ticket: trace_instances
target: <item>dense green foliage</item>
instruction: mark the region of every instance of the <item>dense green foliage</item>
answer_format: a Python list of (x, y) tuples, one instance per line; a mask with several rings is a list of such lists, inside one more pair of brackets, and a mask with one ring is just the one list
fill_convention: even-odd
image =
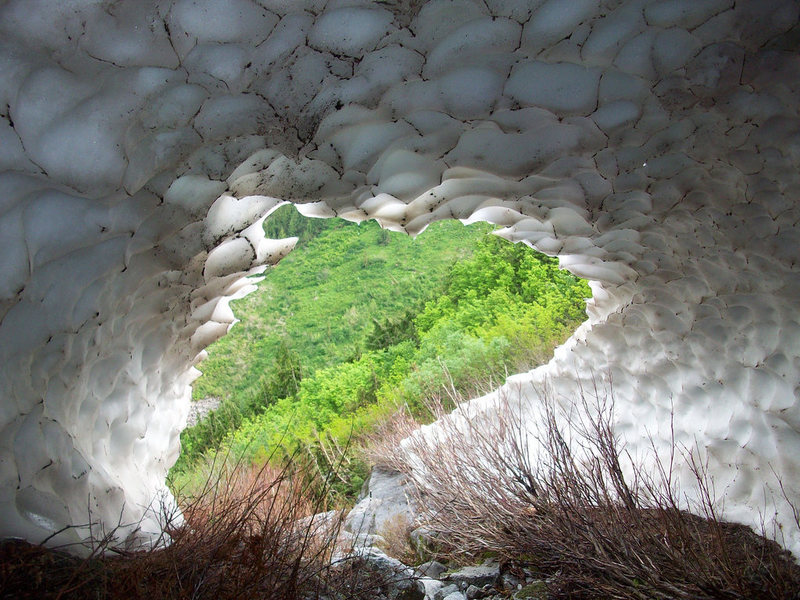
[[(296, 389), (300, 379), (315, 370), (357, 357), (372, 343), (368, 338), (373, 323), (400, 316), (411, 307), (420, 307), (432, 289), (438, 289), (453, 263), (470, 255), (478, 241), (492, 228), (485, 224), (467, 227), (454, 220), (435, 224), (415, 239), (383, 230), (374, 221), (357, 224), (338, 219), (309, 219), (301, 216), (291, 204), (280, 208), (265, 221), (265, 233), (273, 238), (298, 236), (298, 247), (278, 265), (267, 271), (267, 278), (259, 284), (259, 291), (231, 304), (240, 321), (229, 334), (208, 348), (209, 356), (200, 367), (204, 375), (193, 384), (193, 398), (218, 397), (223, 403), (211, 416), (181, 435), (182, 451), (177, 470), (182, 470), (205, 451), (216, 446), (246, 419), (290, 392), (286, 385)], [(291, 373), (292, 382), (286, 381), (286, 372)]]
[(209, 357), (200, 367), (204, 375), (194, 383), (194, 398), (252, 395), (269, 376), (281, 341), (290, 338), (293, 350), (301, 357), (301, 365), (304, 372), (346, 360), (357, 354), (364, 343), (374, 319), (380, 320), (400, 314), (409, 307), (419, 305), (426, 297), (428, 289), (436, 289), (454, 262), (469, 255), (477, 242), (491, 228), (487, 225), (466, 227), (455, 221), (437, 223), (415, 239), (401, 235), (389, 235), (373, 221), (356, 224), (337, 219), (303, 219), (300, 224), (314, 223), (313, 243), (301, 243), (308, 229), (292, 229), (299, 213), (288, 204), (266, 219), (265, 229), (278, 236), (300, 234), (301, 244), (276, 267), (268, 271), (266, 279), (259, 284), (259, 291), (233, 303), (234, 313), (243, 320), (227, 335), (209, 348)]
[(302, 378), (302, 367), (299, 355), (289, 347), (289, 340), (283, 339), (277, 349), (274, 360), (273, 370), (262, 386), (260, 395), (263, 397), (265, 405), (277, 399), (287, 397), (296, 398), (299, 391)]
[[(468, 391), (486, 379), (501, 380), (507, 372), (530, 368), (543, 361), (585, 316), (584, 299), (591, 294), (586, 283), (558, 269), (556, 261), (526, 248), (486, 234), (486, 225), (475, 231), (454, 223), (440, 223), (432, 236), (428, 232), (415, 241), (394, 235), (383, 242), (378, 230), (362, 225), (357, 229), (341, 227), (325, 231), (282, 263), (265, 282), (260, 301), (234, 309), (252, 324), (227, 338), (216, 364), (240, 361), (242, 374), (223, 382), (224, 369), (213, 370), (213, 381), (201, 383), (199, 390), (232, 390), (241, 411), (237, 417), (229, 399), (216, 419), (208, 419), (197, 428), (198, 433), (183, 433), (184, 452), (175, 472), (191, 472), (191, 465), (208, 447), (208, 441), (218, 442), (235, 456), (257, 461), (276, 452), (287, 455), (300, 450), (310, 453), (323, 471), (337, 467), (338, 460), (347, 462), (338, 490), (348, 496), (359, 489), (367, 468), (344, 449), (402, 404), (419, 410), (423, 400), (447, 384)], [(329, 271), (327, 277), (314, 279), (315, 286), (298, 280), (321, 269)], [(226, 357), (239, 345), (257, 356)], [(266, 312), (276, 310), (285, 320), (266, 324)], [(408, 260), (407, 248), (431, 250)], [(306, 309), (317, 317), (295, 319), (288, 306), (298, 315)], [(424, 271), (429, 276), (413, 278), (414, 291), (407, 275)], [(257, 373), (271, 360), (267, 376), (259, 380)], [(291, 296), (293, 304), (281, 304), (280, 293)], [(216, 427), (216, 433), (201, 444), (197, 441)], [(371, 265), (381, 265), (378, 273), (364, 272)], [(354, 279), (333, 283), (331, 279), (350, 276)], [(258, 362), (257, 368), (244, 364), (248, 359)], [(303, 297), (303, 293), (319, 298), (316, 302)], [(259, 386), (247, 386), (255, 376)]]

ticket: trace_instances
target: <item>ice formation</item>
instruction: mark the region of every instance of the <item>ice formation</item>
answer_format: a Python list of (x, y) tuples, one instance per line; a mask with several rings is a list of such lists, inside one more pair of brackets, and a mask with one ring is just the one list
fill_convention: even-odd
[(248, 278), (292, 249), (292, 240), (265, 241), (260, 221), (281, 202), (294, 202), (306, 215), (378, 220), (384, 227), (416, 234), (436, 219), (484, 220), (503, 225), (502, 235), (559, 256), (563, 267), (593, 282), (588, 321), (544, 368), (515, 379), (527, 385), (546, 378), (563, 394), (594, 375), (613, 377), (619, 432), (635, 451), (652, 435), (660, 447), (667, 442), (672, 411), (677, 442), (704, 448), (728, 517), (758, 526), (762, 518), (784, 544), (800, 554), (800, 531), (777, 487), (780, 480), (789, 499), (800, 499), (800, 202), (800, 72), (798, 6), (795, 0), (431, 0), (162, 0), (150, 2), (7, 0), (0, 10), (0, 535), (68, 544), (117, 526), (133, 541), (157, 534), (160, 526), (146, 507), (171, 500), (162, 480), (178, 451), (178, 434), (186, 419), (192, 380), (206, 345), (226, 332), (234, 318), (227, 301), (253, 289)]

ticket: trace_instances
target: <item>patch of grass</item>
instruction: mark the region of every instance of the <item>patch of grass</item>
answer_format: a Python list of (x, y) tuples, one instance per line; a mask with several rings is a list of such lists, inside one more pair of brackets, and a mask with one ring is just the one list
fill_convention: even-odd
[(514, 594), (514, 598), (518, 600), (526, 599), (535, 600), (545, 600), (549, 598), (547, 584), (543, 581), (536, 581), (525, 586)]
[(411, 541), (410, 534), (414, 527), (406, 515), (402, 514), (398, 514), (386, 521), (381, 529), (377, 532), (384, 540), (379, 546), (386, 554), (399, 560), (406, 565), (415, 565), (419, 563), (419, 556)]

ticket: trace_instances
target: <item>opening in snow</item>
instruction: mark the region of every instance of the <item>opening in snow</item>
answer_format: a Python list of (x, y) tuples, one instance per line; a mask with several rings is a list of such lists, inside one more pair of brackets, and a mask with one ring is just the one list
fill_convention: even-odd
[[(557, 262), (522, 243), (514, 244), (492, 235), (489, 223), (466, 225), (451, 220), (434, 223), (415, 238), (383, 229), (372, 220), (357, 224), (338, 219), (307, 219), (288, 204), (269, 216), (264, 226), (268, 238), (300, 237), (295, 251), (265, 273), (255, 292), (230, 304), (238, 322), (227, 335), (207, 348), (208, 358), (198, 367), (204, 374), (193, 383), (193, 411), (200, 415), (218, 408), (202, 425), (182, 432), (183, 451), (172, 475), (182, 482), (203, 454), (222, 444), (224, 455), (237, 448), (253, 459), (271, 454), (279, 444), (287, 451), (305, 441), (294, 432), (314, 428), (322, 437), (348, 419), (361, 423), (353, 434), (362, 437), (400, 406), (419, 406), (446, 387), (473, 394), (480, 384), (501, 383), (509, 373), (525, 372), (550, 360), (553, 348), (564, 341), (585, 318), (585, 299), (591, 294), (586, 283), (558, 268)], [(357, 492), (362, 482), (356, 479), (350, 492)], [(266, 434), (265, 429), (282, 432), (279, 436)]]

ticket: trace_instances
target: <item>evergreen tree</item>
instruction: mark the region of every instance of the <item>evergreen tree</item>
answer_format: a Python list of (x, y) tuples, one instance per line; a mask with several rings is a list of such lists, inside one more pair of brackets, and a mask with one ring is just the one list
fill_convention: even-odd
[(287, 339), (283, 338), (278, 346), (275, 356), (273, 372), (265, 382), (262, 389), (265, 406), (273, 403), (280, 398), (296, 398), (299, 391), (302, 378), (302, 370), (300, 356), (290, 346)]

